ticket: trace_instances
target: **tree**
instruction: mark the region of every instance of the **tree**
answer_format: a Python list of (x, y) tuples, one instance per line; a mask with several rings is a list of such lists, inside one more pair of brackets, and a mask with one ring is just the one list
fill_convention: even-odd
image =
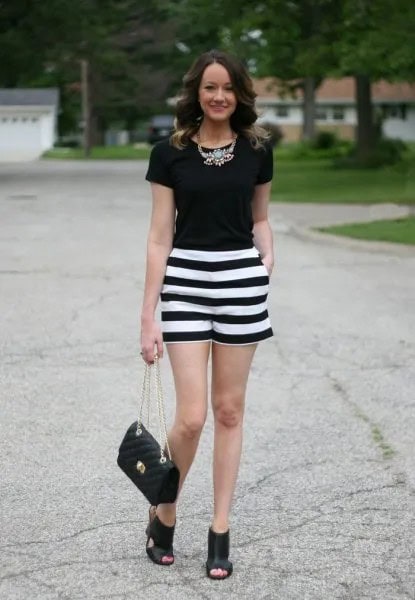
[(100, 132), (112, 121), (124, 120), (130, 126), (140, 117), (153, 111), (166, 96), (169, 86), (174, 78), (170, 73), (168, 57), (172, 55), (175, 37), (174, 25), (168, 22), (168, 15), (161, 0), (148, 0), (145, 4), (130, 0), (73, 0), (69, 3), (63, 0), (49, 0), (43, 3), (35, 0), (14, 0), (13, 3), (0, 2), (0, 84), (7, 87), (56, 85), (60, 87), (63, 107), (64, 125), (69, 129), (76, 127), (79, 116), (81, 81), (81, 63), (88, 65), (89, 100), (87, 110), (91, 117), (91, 138), (88, 145), (100, 139)]
[(344, 75), (354, 75), (356, 84), (357, 128), (357, 156), (360, 162), (365, 163), (369, 160), (376, 144), (373, 108), (371, 94), (371, 83), (380, 79), (393, 80), (415, 80), (415, 5), (412, 0), (378, 0), (374, 2), (367, 0), (343, 0), (341, 24), (339, 28), (339, 42), (337, 47), (338, 63), (338, 72)]
[[(200, 48), (200, 40), (213, 39), (221, 44), (222, 48), (230, 50), (245, 60), (255, 75), (270, 75), (286, 82), (285, 90), (294, 93), (299, 88), (303, 89), (304, 109), (303, 137), (311, 140), (314, 136), (315, 92), (327, 72), (333, 65), (333, 55), (331, 47), (335, 40), (332, 24), (337, 17), (339, 0), (248, 0), (238, 3), (227, 0), (220, 2), (216, 0), (179, 0), (173, 4), (179, 7), (178, 15), (186, 25), (180, 30), (189, 48)], [(200, 35), (200, 30), (207, 36)]]
[(43, 45), (38, 43), (37, 34), (37, 26), (41, 24), (38, 15), (38, 8), (32, 0), (16, 0), (12, 2), (0, 2), (0, 84), (6, 87), (15, 87), (38, 75), (41, 70), (45, 53)]
[(268, 0), (257, 5), (253, 22), (247, 13), (245, 28), (254, 26), (262, 35), (258, 37), (260, 50), (257, 55), (258, 69), (261, 74), (272, 75), (287, 83), (285, 88), (293, 93), (300, 88), (303, 93), (303, 139), (312, 140), (315, 135), (315, 93), (329, 70), (333, 67), (334, 61), (332, 46), (336, 38), (334, 24), (338, 18), (339, 0)]
[(364, 162), (373, 150), (375, 142), (373, 106), (371, 100), (371, 83), (379, 79), (396, 80), (413, 80), (415, 76), (415, 3), (411, 0), (305, 0), (246, 0), (242, 3), (212, 0), (176, 0), (173, 5), (180, 6), (187, 15), (187, 39), (192, 40), (193, 29), (198, 34), (201, 29), (209, 33), (211, 29), (217, 29), (216, 38), (226, 47), (245, 59), (256, 75), (276, 77), (286, 82), (285, 87), (288, 92), (294, 92), (299, 87), (303, 89), (304, 96), (303, 111), (303, 138), (310, 139), (314, 134), (314, 103), (315, 91), (325, 77), (351, 75), (355, 77), (357, 113), (358, 117), (357, 136), (358, 156)]

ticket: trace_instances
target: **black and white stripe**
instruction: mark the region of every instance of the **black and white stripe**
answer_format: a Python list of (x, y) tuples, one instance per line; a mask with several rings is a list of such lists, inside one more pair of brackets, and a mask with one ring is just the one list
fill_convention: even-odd
[(254, 343), (273, 335), (267, 311), (267, 298), (269, 286), (269, 275), (255, 248), (232, 251), (207, 251), (189, 250), (174, 248), (169, 256), (161, 296), (163, 338), (165, 342), (184, 342), (210, 340), (220, 343), (241, 345)]

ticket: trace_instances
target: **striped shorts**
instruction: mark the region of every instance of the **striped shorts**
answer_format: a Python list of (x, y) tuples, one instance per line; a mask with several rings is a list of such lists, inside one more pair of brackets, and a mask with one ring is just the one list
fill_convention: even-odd
[(209, 341), (232, 345), (243, 345), (256, 343), (273, 335), (267, 309), (267, 297), (269, 289), (269, 276), (256, 248), (227, 251), (208, 251), (190, 250), (174, 248), (169, 256), (161, 294), (161, 314), (163, 337), (165, 343), (204, 341)]

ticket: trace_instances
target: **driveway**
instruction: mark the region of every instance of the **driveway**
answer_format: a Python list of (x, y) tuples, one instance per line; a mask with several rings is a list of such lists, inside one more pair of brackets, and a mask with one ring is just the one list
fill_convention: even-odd
[[(400, 254), (383, 247), (377, 251), (297, 235), (298, 227), (322, 223), (311, 205), (296, 220), (290, 212), (300, 207), (272, 206), (272, 220), (276, 235), (277, 268), (272, 280), (270, 310), (276, 336), (260, 345), (252, 372), (247, 402), (244, 450), (231, 527), (234, 576), (223, 583), (208, 581), (203, 572), (207, 533), (212, 508), (211, 479), (212, 419), (208, 420), (197, 457), (182, 496), (175, 540), (176, 564), (168, 569), (157, 568), (144, 556), (146, 504), (116, 465), (116, 451), (125, 429), (136, 416), (143, 367), (138, 357), (139, 311), (143, 283), (150, 198), (143, 162), (41, 162), (0, 166), (1, 407), (0, 448), (2, 459), (1, 564), (0, 597), (5, 600), (74, 600), (147, 598), (189, 600), (229, 598), (268, 600), (415, 600), (415, 444), (415, 359), (415, 254), (410, 251)], [(168, 412), (172, 419), (174, 397), (167, 359), (161, 364)]]

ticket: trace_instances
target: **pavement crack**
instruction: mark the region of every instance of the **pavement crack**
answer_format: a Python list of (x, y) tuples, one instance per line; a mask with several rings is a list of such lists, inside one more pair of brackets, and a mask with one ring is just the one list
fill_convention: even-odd
[(125, 520), (119, 521), (105, 523), (92, 527), (82, 529), (70, 535), (59, 538), (48, 540), (39, 540), (27, 541), (14, 544), (8, 544), (0, 546), (0, 550), (11, 548), (23, 547), (31, 545), (45, 545), (49, 544), (60, 543), (69, 540), (74, 539), (84, 534), (104, 528), (109, 527), (127, 524), (137, 524), (136, 520), (133, 521), (129, 520)]
[(55, 585), (52, 585), (35, 576), (36, 575), (32, 573), (25, 576), (24, 578), (30, 582), (33, 582), (38, 585), (39, 588), (45, 590), (45, 589), (55, 594), (56, 594), (58, 600), (71, 600), (71, 597), (63, 592), (58, 590)]
[(0, 275), (29, 275), (46, 274), (50, 274), (50, 270), (48, 269), (36, 269), (32, 270), (0, 270)]
[(0, 577), (0, 581), (4, 581), (17, 579), (17, 578), (30, 576), (33, 574), (38, 574), (59, 568), (77, 565), (86, 566), (110, 564), (116, 562), (122, 562), (126, 561), (137, 560), (137, 555), (132, 555), (130, 556), (112, 557), (107, 559), (85, 560), (64, 561), (45, 566), (40, 565), (33, 568), (10, 573)]
[(101, 340), (95, 340), (91, 342), (81, 342), (71, 343), (67, 342), (60, 344), (38, 348), (25, 352), (4, 352), (3, 357), (11, 359), (15, 358), (23, 360), (16, 360), (12, 363), (7, 364), (18, 364), (26, 360), (33, 358), (37, 358), (44, 360), (50, 355), (61, 350), (75, 350), (81, 348), (92, 348), (95, 346), (102, 344), (110, 344), (115, 341), (112, 339), (103, 339)]
[(410, 594), (405, 588), (405, 584), (402, 579), (395, 571), (391, 570), (386, 567), (383, 567), (384, 572), (389, 575), (396, 584), (397, 584), (399, 592), (399, 593), (404, 596), (402, 597), (409, 598), (409, 600), (414, 600), (415, 596), (415, 594)]
[(319, 514), (304, 520), (297, 524), (280, 529), (271, 535), (263, 535), (259, 537), (253, 537), (243, 542), (236, 544), (232, 544), (236, 547), (240, 549), (245, 548), (253, 544), (258, 543), (262, 545), (264, 541), (272, 540), (277, 538), (284, 534), (293, 532), (319, 520), (325, 515), (322, 513)]
[(112, 291), (105, 294), (101, 294), (98, 298), (88, 303), (83, 306), (78, 308), (73, 311), (70, 319), (72, 323), (78, 319), (81, 312), (85, 312), (92, 308), (99, 306), (103, 303), (109, 298), (120, 295), (120, 290), (115, 290), (117, 291)]
[(370, 428), (372, 439), (377, 446), (381, 450), (382, 455), (385, 460), (392, 458), (396, 453), (395, 449), (387, 441), (379, 425), (372, 420), (359, 406), (357, 403), (352, 400), (343, 385), (335, 378), (331, 375), (328, 374), (327, 376), (331, 382), (333, 388), (336, 392), (352, 410), (355, 416), (367, 423)]

